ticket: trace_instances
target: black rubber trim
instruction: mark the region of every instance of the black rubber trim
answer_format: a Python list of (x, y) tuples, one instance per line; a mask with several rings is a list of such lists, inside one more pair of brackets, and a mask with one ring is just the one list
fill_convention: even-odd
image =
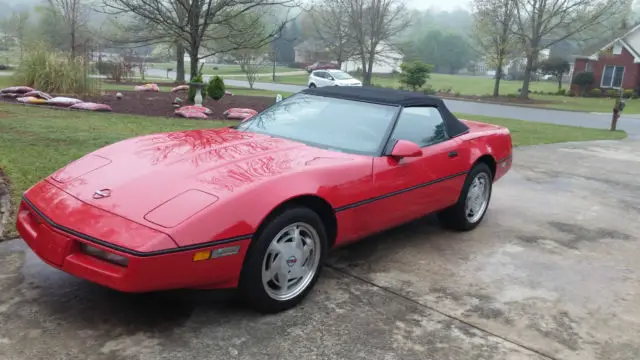
[(428, 186), (445, 181), (453, 179), (460, 176), (467, 175), (468, 171), (465, 171), (428, 182), (420, 184), (407, 188), (389, 193), (365, 200), (359, 201), (354, 203), (339, 207), (334, 209), (335, 212), (339, 212), (357, 207), (368, 204), (387, 198), (404, 193)]
[(47, 217), (38, 209), (23, 195), (24, 202), (40, 217), (45, 220), (48, 224), (54, 228), (82, 239), (121, 252), (139, 257), (147, 257), (190, 251), (208, 247), (221, 245), (249, 239), (252, 238), (253, 234), (249, 234), (236, 237), (212, 241), (183, 247), (147, 252), (141, 252), (119, 246), (81, 233), (58, 224), (54, 222)]

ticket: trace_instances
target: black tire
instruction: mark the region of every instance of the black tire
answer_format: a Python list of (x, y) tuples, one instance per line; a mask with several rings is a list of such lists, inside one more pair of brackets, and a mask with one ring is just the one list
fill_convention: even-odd
[[(493, 181), (493, 176), (491, 171), (487, 164), (481, 162), (474, 165), (474, 166), (468, 174), (466, 178), (457, 202), (452, 206), (442, 211), (437, 214), (439, 220), (443, 227), (453, 230), (460, 231), (467, 231), (472, 230), (480, 224), (485, 216), (489, 206), (491, 198)], [(475, 222), (470, 222), (466, 215), (465, 206), (470, 186), (475, 178), (482, 173), (486, 174), (489, 180), (489, 191), (486, 206), (481, 216)]]
[(316, 88), (316, 85), (313, 83), (312, 82), (309, 86), (309, 88)]
[[(323, 222), (317, 213), (306, 207), (295, 207), (287, 209), (270, 219), (260, 233), (256, 234), (245, 258), (238, 287), (242, 299), (252, 308), (262, 313), (278, 313), (294, 307), (304, 299), (313, 288), (322, 271), (328, 245), (326, 232)], [(296, 222), (303, 222), (314, 228), (318, 235), (320, 242), (320, 257), (316, 271), (311, 280), (301, 293), (289, 300), (278, 300), (271, 297), (266, 290), (262, 282), (262, 267), (264, 258), (271, 243), (281, 230)]]

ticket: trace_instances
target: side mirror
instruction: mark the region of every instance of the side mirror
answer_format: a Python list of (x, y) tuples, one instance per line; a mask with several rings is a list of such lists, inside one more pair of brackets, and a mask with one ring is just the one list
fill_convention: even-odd
[(415, 157), (419, 157), (423, 155), (422, 150), (419, 145), (413, 142), (406, 140), (398, 140), (394, 146), (390, 155), (396, 158)]

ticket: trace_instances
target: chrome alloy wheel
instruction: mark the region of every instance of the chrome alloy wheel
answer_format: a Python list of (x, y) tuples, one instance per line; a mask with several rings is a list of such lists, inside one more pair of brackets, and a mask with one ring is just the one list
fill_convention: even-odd
[(303, 222), (297, 222), (287, 226), (277, 234), (271, 242), (265, 254), (262, 265), (262, 282), (265, 290), (270, 297), (279, 301), (286, 301), (294, 298), (304, 291), (312, 280), (317, 271), (320, 259), (320, 252), (321, 248), (319, 235), (313, 227)]
[(465, 210), (465, 214), (469, 223), (476, 223), (482, 216), (486, 210), (488, 205), (490, 192), (491, 180), (486, 172), (481, 172), (476, 175), (469, 188), (466, 199)]

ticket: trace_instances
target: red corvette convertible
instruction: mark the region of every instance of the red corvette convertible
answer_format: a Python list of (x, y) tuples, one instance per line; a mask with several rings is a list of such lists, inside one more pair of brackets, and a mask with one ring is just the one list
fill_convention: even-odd
[(512, 144), (509, 130), (493, 125), (456, 119), (440, 99), (416, 93), (374, 88), (327, 87), (305, 90), (230, 128), (154, 134), (125, 140), (94, 151), (48, 176), (24, 193), (16, 226), (25, 241), (42, 260), (61, 271), (124, 292), (144, 292), (183, 288), (238, 288), (242, 298), (261, 312), (279, 312), (297, 305), (310, 291), (319, 277), (328, 250), (435, 212), (444, 226), (458, 230), (471, 230), (481, 222), (489, 204), (493, 184), (511, 168)]

